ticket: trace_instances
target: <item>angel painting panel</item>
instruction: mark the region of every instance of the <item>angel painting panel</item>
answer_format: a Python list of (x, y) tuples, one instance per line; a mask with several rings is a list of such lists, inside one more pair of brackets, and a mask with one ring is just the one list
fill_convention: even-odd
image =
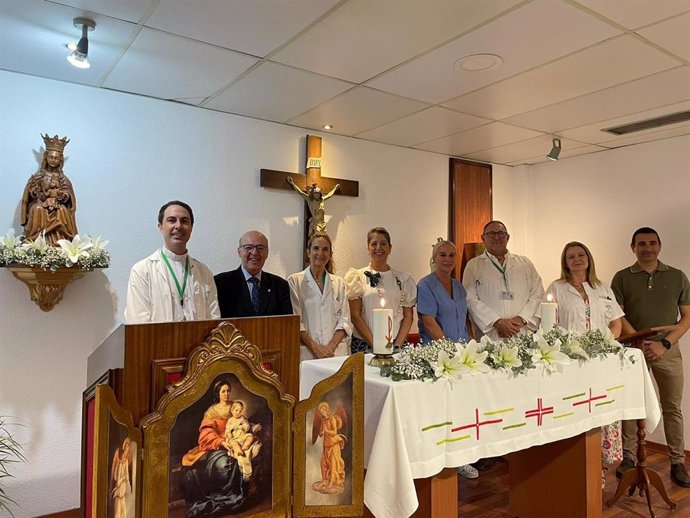
[(322, 454), (320, 464), (322, 479), (312, 484), (312, 489), (324, 494), (338, 494), (343, 493), (345, 484), (345, 463), (342, 457), (342, 452), (347, 442), (348, 418), (342, 403), (338, 402), (333, 412), (328, 402), (322, 401), (318, 406), (314, 416), (312, 428), (312, 444), (316, 443), (318, 438), (322, 438)]
[(352, 500), (352, 438), (350, 425), (352, 421), (352, 383), (349, 379), (328, 393), (307, 414), (307, 427), (311, 426), (311, 434), (307, 428), (306, 468), (305, 505), (337, 505), (350, 504)]
[(106, 513), (107, 518), (135, 518), (136, 466), (137, 444), (130, 439), (127, 426), (121, 423), (109, 411), (108, 416), (108, 486)]

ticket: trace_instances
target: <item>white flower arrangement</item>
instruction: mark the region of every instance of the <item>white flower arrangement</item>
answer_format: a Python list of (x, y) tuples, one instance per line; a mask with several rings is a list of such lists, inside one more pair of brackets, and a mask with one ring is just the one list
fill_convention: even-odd
[(64, 267), (77, 267), (83, 270), (91, 270), (95, 268), (107, 268), (110, 263), (110, 256), (106, 248), (108, 241), (104, 241), (99, 237), (93, 238), (89, 236), (83, 237), (76, 235), (71, 241), (64, 239), (59, 240), (57, 247), (48, 245), (42, 235), (32, 241), (22, 236), (15, 237), (14, 229), (10, 229), (6, 235), (0, 238), (0, 266), (20, 266), (37, 267), (46, 270), (54, 271)]
[(604, 332), (596, 330), (579, 333), (556, 327), (544, 334), (541, 330), (534, 334), (521, 334), (506, 340), (493, 342), (485, 336), (478, 342), (472, 339), (469, 343), (451, 341), (446, 339), (438, 340), (416, 346), (404, 345), (393, 366), (381, 367), (381, 376), (390, 376), (393, 381), (408, 380), (437, 380), (442, 378), (457, 379), (466, 374), (483, 373), (494, 371), (503, 371), (512, 376), (523, 374), (530, 370), (539, 369), (548, 374), (560, 371), (564, 365), (568, 365), (576, 361), (581, 362), (590, 361), (595, 358), (616, 354), (623, 360), (635, 361), (633, 356), (625, 355), (626, 348), (614, 339), (613, 335), (608, 331)]

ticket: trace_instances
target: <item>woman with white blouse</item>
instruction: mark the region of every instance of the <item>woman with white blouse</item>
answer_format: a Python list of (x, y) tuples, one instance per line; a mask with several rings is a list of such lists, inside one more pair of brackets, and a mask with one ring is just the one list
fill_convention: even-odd
[[(579, 332), (584, 332), (597, 329), (603, 331), (610, 330), (615, 338), (621, 335), (623, 311), (617, 302), (611, 288), (597, 278), (593, 258), (588, 248), (580, 242), (571, 242), (565, 245), (561, 255), (561, 277), (550, 285), (546, 291), (558, 304), (557, 324), (563, 328)], [(620, 422), (602, 427), (602, 488), (604, 483), (606, 466), (622, 460), (622, 443)]]
[(350, 269), (345, 276), (354, 332), (351, 345), (352, 352), (364, 351), (373, 344), (372, 330), (373, 310), (380, 307), (391, 308), (393, 312), (393, 326), (394, 346), (400, 346), (405, 342), (413, 321), (413, 308), (416, 302), (416, 284), (410, 274), (392, 269), (387, 263), (392, 247), (390, 235), (385, 228), (377, 227), (370, 230), (367, 235), (367, 243), (370, 262), (368, 266), (358, 269)]
[(345, 283), (343, 279), (335, 275), (332, 256), (333, 248), (331, 238), (326, 233), (315, 233), (308, 241), (307, 253), (309, 265), (304, 271), (293, 274), (288, 279), (291, 301), (294, 313), (300, 316), (300, 361), (348, 355), (347, 344), (352, 332), (352, 327)]

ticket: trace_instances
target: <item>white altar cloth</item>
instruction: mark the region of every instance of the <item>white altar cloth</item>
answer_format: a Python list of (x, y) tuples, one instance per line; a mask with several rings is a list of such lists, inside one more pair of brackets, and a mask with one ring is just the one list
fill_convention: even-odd
[[(417, 509), (418, 502), (413, 479), (431, 477), (447, 467), (455, 467), (489, 457), (498, 456), (571, 437), (618, 420), (646, 418), (646, 431), (654, 431), (660, 419), (659, 405), (643, 356), (639, 350), (629, 349), (625, 355), (635, 357), (634, 364), (617, 356), (592, 360), (584, 364), (574, 363), (551, 375), (535, 370), (516, 378), (494, 371), (484, 374), (465, 375), (461, 380), (430, 382), (408, 381), (395, 382), (379, 375), (379, 369), (368, 366), (369, 356), (365, 361), (365, 441), (364, 463), (367, 471), (364, 483), (364, 502), (376, 518), (407, 518)], [(307, 398), (315, 384), (338, 370), (346, 357), (301, 362), (300, 398)]]

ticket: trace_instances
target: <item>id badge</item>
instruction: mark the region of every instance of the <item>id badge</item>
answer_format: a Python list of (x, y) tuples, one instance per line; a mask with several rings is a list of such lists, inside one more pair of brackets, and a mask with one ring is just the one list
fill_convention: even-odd
[(513, 300), (514, 298), (513, 292), (509, 291), (502, 291), (501, 294), (501, 298), (505, 300)]

